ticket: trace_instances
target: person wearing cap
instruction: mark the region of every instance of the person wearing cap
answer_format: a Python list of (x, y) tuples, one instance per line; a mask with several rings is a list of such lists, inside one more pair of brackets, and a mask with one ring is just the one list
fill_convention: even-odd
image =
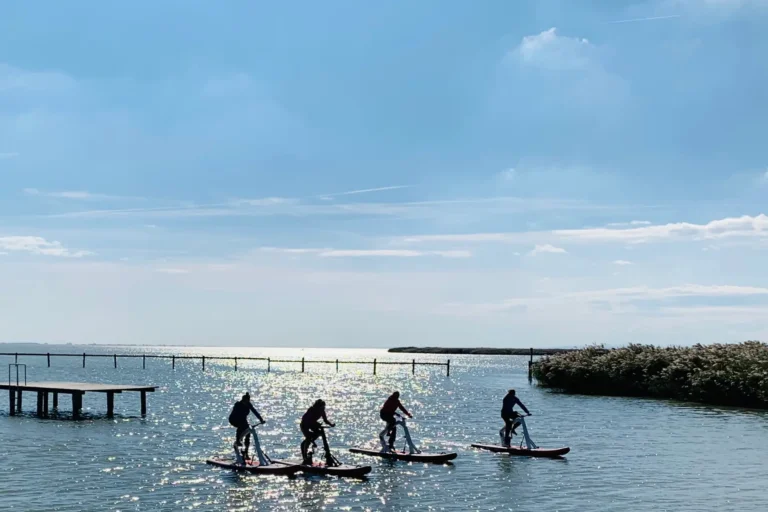
[(505, 427), (501, 429), (500, 434), (503, 439), (503, 444), (506, 448), (510, 446), (511, 439), (511, 435), (516, 433), (516, 427), (521, 423), (518, 419), (520, 415), (518, 412), (514, 411), (514, 406), (519, 405), (527, 415), (531, 414), (522, 402), (516, 397), (516, 393), (514, 389), (510, 389), (504, 398), (501, 412), (501, 416), (505, 423)]
[(309, 462), (308, 452), (309, 446), (320, 436), (322, 427), (320, 423), (321, 418), (328, 426), (334, 427), (336, 425), (327, 419), (325, 407), (326, 405), (324, 401), (319, 399), (308, 409), (302, 417), (300, 425), (301, 431), (305, 438), (301, 444), (301, 452), (304, 463)]
[(250, 433), (248, 419), (247, 419), (251, 411), (262, 424), (266, 422), (251, 403), (249, 392), (242, 396), (241, 400), (235, 403), (229, 416), (229, 423), (237, 429), (236, 434), (236, 440), (234, 446), (236, 449), (243, 446), (242, 442), (245, 435), (246, 453), (250, 438)]

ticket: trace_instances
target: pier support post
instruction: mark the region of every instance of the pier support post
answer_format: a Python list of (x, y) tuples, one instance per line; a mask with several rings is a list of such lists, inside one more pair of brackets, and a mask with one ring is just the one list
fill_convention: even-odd
[(51, 364), (50, 363), (50, 353), (47, 353), (47, 365), (50, 369)]
[(235, 363), (234, 368), (237, 373), (238, 370), (238, 358), (236, 357), (235, 356), (234, 361)]
[(306, 358), (302, 357), (301, 364), (302, 364), (301, 369), (302, 373), (304, 373), (305, 369), (305, 359)]
[(146, 416), (147, 410), (146, 391), (142, 391), (140, 392), (141, 398), (141, 416), (144, 417)]
[(205, 371), (205, 356), (202, 356), (202, 370)]
[(416, 364), (415, 359), (413, 359), (412, 364), (412, 375), (415, 375), (415, 368)]
[(112, 392), (107, 392), (107, 417), (112, 418), (114, 415), (114, 393)]
[(271, 369), (271, 359), (269, 356), (267, 360), (268, 362), (267, 372), (270, 373)]
[(374, 359), (373, 364), (373, 375), (376, 375), (377, 361), (378, 360)]
[(142, 357), (143, 369), (146, 369), (146, 355), (143, 355)]
[(58, 408), (58, 392), (53, 392), (53, 408), (56, 409)]
[(338, 373), (339, 369), (339, 361), (340, 360), (336, 359), (336, 373)]
[(15, 414), (15, 396), (14, 391), (13, 389), (9, 389), (9, 395), (10, 399), (9, 404), (9, 412), (10, 416), (14, 416)]
[(82, 364), (83, 368), (85, 368), (86, 356), (85, 352), (84, 354), (83, 352), (83, 357)]
[(21, 413), (22, 409), (22, 390), (20, 389), (18, 389), (17, 394), (17, 408), (16, 408), (19, 413)]
[(447, 375), (445, 376), (450, 377), (450, 359), (446, 363)]
[(534, 350), (531, 346), (530, 351), (530, 358), (528, 364), (528, 380), (530, 384), (532, 381), (532, 372), (533, 358)]
[(48, 417), (49, 411), (49, 393), (44, 391), (43, 396), (43, 417)]
[(43, 413), (43, 393), (38, 391), (37, 396), (36, 413), (38, 417), (42, 417)]
[(114, 367), (116, 370), (117, 366), (117, 356), (118, 355), (114, 354)]
[(82, 408), (82, 400), (83, 392), (75, 392), (72, 394), (73, 414), (73, 419), (80, 419), (80, 412)]
[(173, 355), (172, 358), (172, 369), (175, 369), (175, 355)]

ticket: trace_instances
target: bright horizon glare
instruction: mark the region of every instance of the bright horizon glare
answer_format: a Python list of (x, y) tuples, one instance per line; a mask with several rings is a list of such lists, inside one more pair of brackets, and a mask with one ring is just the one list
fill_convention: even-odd
[(147, 344), (222, 346), (390, 347), (401, 346), (571, 347), (594, 343), (688, 344), (768, 339), (768, 144), (768, 3), (762, 0), (652, 0), (581, 3), (561, 1), (465, 3), (439, 1), (370, 3), (232, 4), (141, 0), (127, 4), (81, 2), (8, 4), (0, 19), (0, 342)]

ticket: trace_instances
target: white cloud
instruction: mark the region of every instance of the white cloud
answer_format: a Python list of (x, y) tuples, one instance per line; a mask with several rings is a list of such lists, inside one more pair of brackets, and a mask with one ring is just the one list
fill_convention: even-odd
[(178, 268), (158, 268), (154, 271), (160, 273), (179, 275), (177, 274), (188, 274), (189, 270)]
[(403, 218), (435, 218), (444, 219), (448, 216), (464, 217), (491, 214), (495, 215), (537, 211), (605, 210), (612, 207), (600, 206), (579, 200), (508, 197), (481, 197), (481, 198), (417, 201), (393, 203), (369, 202), (334, 204), (311, 204), (302, 202), (297, 199), (285, 198), (241, 199), (225, 203), (199, 204), (137, 208), (87, 210), (45, 215), (50, 218), (160, 217), (166, 218), (189, 217), (240, 217), (270, 215), (303, 216), (345, 216), (370, 215)]
[(624, 260), (616, 260), (612, 262), (614, 263), (613, 264), (621, 266), (626, 266), (634, 264), (630, 261)]
[(274, 197), (265, 197), (267, 198), (249, 199), (240, 199), (233, 201), (233, 204), (237, 206), (250, 206), (261, 207), (268, 206), (289, 205), (296, 204), (300, 201), (294, 198)]
[(290, 248), (268, 247), (262, 247), (258, 249), (263, 252), (275, 253), (292, 254), (315, 254), (331, 250), (327, 248)]
[(517, 174), (517, 172), (515, 168), (510, 168), (508, 169), (500, 172), (498, 177), (504, 181), (510, 181), (514, 180)]
[(534, 256), (544, 253), (561, 254), (568, 253), (565, 249), (561, 248), (548, 244), (537, 244), (534, 249), (530, 251), (529, 255)]
[(517, 50), (523, 62), (528, 65), (553, 70), (563, 70), (582, 69), (591, 65), (592, 56), (595, 47), (585, 38), (574, 38), (557, 35), (557, 29), (553, 27), (536, 35), (524, 36)]
[(768, 295), (768, 288), (758, 287), (726, 285), (707, 285), (688, 284), (684, 285), (661, 288), (653, 288), (645, 286), (622, 288), (568, 292), (547, 295), (511, 298), (496, 303), (466, 304), (450, 304), (444, 305), (451, 310), (463, 310), (475, 314), (484, 314), (509, 311), (513, 311), (521, 307), (532, 309), (538, 309), (567, 304), (609, 304), (616, 306), (631, 304), (640, 301), (663, 301), (667, 299), (686, 297), (702, 297), (706, 298), (727, 297), (744, 297)]
[(323, 258), (345, 258), (378, 257), (407, 258), (434, 256), (446, 258), (469, 258), (473, 255), (470, 251), (460, 250), (432, 251), (403, 250), (383, 249), (344, 249), (322, 248), (289, 248), (263, 247), (258, 249), (263, 252), (279, 253), (292, 255), (307, 254), (313, 254)]
[(93, 193), (85, 191), (60, 191), (50, 192), (42, 191), (36, 188), (24, 188), (23, 191), (25, 195), (64, 199), (79, 200), (93, 200), (97, 201), (104, 200), (139, 200), (144, 198), (110, 195)]
[(74, 91), (77, 87), (77, 82), (69, 76), (63, 73), (47, 71), (33, 71), (25, 70), (13, 67), (6, 64), (0, 63), (0, 94), (7, 94), (17, 92), (50, 93), (52, 92), (56, 93)]
[(561, 230), (552, 231), (554, 235), (560, 238), (590, 241), (641, 243), (645, 242), (675, 239), (688, 239), (699, 240), (738, 237), (757, 237), (768, 236), (768, 216), (761, 214), (755, 217), (745, 215), (740, 217), (715, 220), (705, 224), (695, 224), (684, 222), (625, 229), (593, 228), (589, 229)]
[(458, 250), (454, 251), (425, 251), (403, 250), (332, 250), (318, 254), (322, 257), (414, 257), (437, 256), (447, 258), (468, 258), (472, 256), (471, 252)]
[(637, 226), (642, 226), (649, 225), (653, 224), (649, 221), (634, 220), (629, 222), (622, 222), (610, 223), (606, 225), (609, 227), (618, 227)]
[(617, 228), (609, 226), (627, 225), (615, 223), (603, 228), (590, 228), (544, 231), (451, 234), (444, 235), (424, 235), (403, 237), (399, 241), (407, 243), (449, 242), (454, 243), (487, 243), (491, 242), (524, 243), (534, 240), (544, 242), (552, 239), (586, 243), (642, 243), (672, 240), (709, 240), (732, 238), (768, 237), (768, 215), (760, 214), (756, 216), (747, 215), (710, 221), (705, 224), (696, 224), (684, 222), (655, 225), (648, 225), (647, 221), (633, 221), (627, 228)]
[(5, 237), (0, 237), (0, 248), (6, 251), (21, 252), (25, 252), (38, 255), (54, 256), (76, 258), (92, 255), (94, 253), (87, 251), (72, 251), (62, 246), (60, 242), (56, 241), (49, 241), (42, 237), (32, 236), (7, 236)]

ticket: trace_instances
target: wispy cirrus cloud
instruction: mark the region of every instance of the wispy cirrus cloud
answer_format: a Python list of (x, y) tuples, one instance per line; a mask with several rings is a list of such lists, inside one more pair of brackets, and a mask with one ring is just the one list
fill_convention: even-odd
[(93, 255), (93, 252), (81, 250), (74, 251), (64, 247), (59, 241), (49, 241), (42, 237), (34, 236), (5, 236), (0, 238), (0, 249), (4, 251), (15, 252), (23, 252), (38, 255), (53, 256), (73, 258), (80, 258), (86, 256)]
[(702, 224), (683, 222), (654, 225), (646, 225), (646, 221), (633, 221), (629, 227), (619, 228), (616, 223), (600, 228), (586, 228), (545, 231), (445, 234), (409, 236), (399, 239), (405, 243), (485, 243), (492, 242), (523, 243), (538, 239), (543, 243), (548, 239), (553, 240), (587, 243), (643, 243), (682, 240), (706, 240), (734, 238), (768, 237), (768, 215), (760, 214), (756, 216), (746, 215), (715, 220)]
[(94, 193), (86, 191), (45, 191), (35, 188), (26, 188), (22, 190), (25, 195), (30, 196), (87, 201), (127, 200), (143, 200), (144, 198), (138, 197), (122, 196)]
[(652, 301), (664, 301), (670, 299), (698, 297), (703, 298), (728, 298), (768, 296), (768, 288), (746, 286), (685, 284), (685, 285), (657, 288), (644, 286), (557, 293), (542, 295), (510, 298), (498, 302), (473, 304), (457, 303), (445, 304), (439, 311), (446, 313), (453, 311), (459, 311), (467, 315), (500, 313), (518, 310), (522, 307), (539, 309), (572, 304), (607, 304), (616, 305)]
[(535, 256), (541, 254), (566, 254), (567, 252), (565, 249), (548, 244), (537, 244), (529, 253), (530, 256)]
[(606, 210), (627, 208), (624, 206), (598, 205), (580, 200), (510, 197), (509, 196), (423, 201), (397, 202), (365, 202), (321, 204), (305, 202), (294, 198), (273, 198), (239, 199), (224, 203), (158, 206), (158, 207), (85, 210), (43, 215), (49, 218), (88, 218), (133, 217), (150, 218), (201, 217), (298, 216), (377, 216), (407, 218), (441, 218), (447, 215), (470, 215), (507, 214), (537, 211)]
[(757, 237), (768, 236), (768, 216), (761, 214), (753, 217), (746, 215), (739, 217), (726, 218), (709, 222), (705, 224), (696, 224), (684, 222), (619, 229), (603, 228), (564, 230), (553, 231), (554, 235), (561, 238), (589, 241), (608, 241), (638, 243), (676, 239), (684, 239), (703, 240), (736, 237)]
[(628, 266), (634, 264), (630, 261), (626, 260), (614, 260), (613, 263), (614, 265), (623, 266)]
[(431, 256), (435, 257), (452, 258), (469, 258), (473, 255), (470, 251), (462, 250), (426, 251), (394, 249), (344, 249), (322, 248), (293, 248), (263, 247), (258, 249), (263, 252), (287, 254), (292, 255), (312, 254), (322, 258), (404, 258), (427, 257)]

